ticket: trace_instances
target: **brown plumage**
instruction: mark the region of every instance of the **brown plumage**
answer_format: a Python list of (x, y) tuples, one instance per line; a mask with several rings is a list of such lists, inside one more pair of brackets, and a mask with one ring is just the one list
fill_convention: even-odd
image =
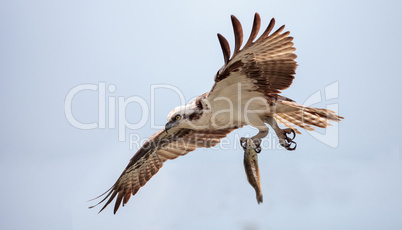
[[(220, 113), (223, 108), (216, 99), (221, 98), (228, 98), (236, 105), (258, 97), (264, 100), (264, 106), (268, 108), (266, 114), (259, 114), (253, 117), (257, 123), (269, 123), (276, 133), (282, 144), (286, 138), (284, 130), (280, 129), (276, 123), (278, 121), (288, 127), (298, 126), (311, 131), (315, 127), (326, 128), (330, 121), (338, 121), (342, 118), (330, 110), (307, 107), (298, 104), (292, 100), (279, 95), (280, 91), (289, 87), (292, 83), (297, 65), (294, 45), (288, 31), (283, 33), (284, 25), (271, 34), (276, 21), (272, 19), (267, 27), (260, 37), (256, 39), (261, 23), (260, 17), (256, 12), (250, 36), (242, 49), (243, 39), (243, 29), (237, 17), (231, 16), (235, 39), (235, 44), (232, 57), (229, 44), (223, 36), (218, 33), (218, 39), (222, 49), (225, 63), (215, 76), (212, 89), (187, 105), (174, 109), (169, 115), (165, 129), (161, 130), (155, 134), (138, 150), (113, 186), (98, 198), (105, 196), (97, 205), (105, 202), (100, 212), (105, 209), (116, 197), (114, 213), (128, 202), (131, 196), (136, 194), (159, 170), (165, 161), (184, 155), (200, 147), (208, 148), (216, 145), (230, 132), (245, 125), (254, 125), (244, 121), (242, 117), (238, 117), (237, 123), (226, 122), (226, 117), (221, 114), (221, 120), (216, 120), (220, 125), (214, 126), (208, 116), (214, 113)], [(257, 157), (249, 153), (244, 160), (245, 168), (249, 176), (249, 182), (256, 188), (257, 200), (262, 202)], [(198, 127), (189, 126), (188, 122), (198, 122)], [(237, 85), (242, 85), (237, 93)], [(260, 133), (268, 132), (259, 129)], [(256, 175), (248, 173), (258, 172)], [(286, 147), (289, 151), (293, 149)]]
[(155, 134), (138, 150), (116, 182), (110, 189), (95, 199), (100, 197), (106, 195), (97, 205), (89, 207), (92, 208), (105, 201), (107, 201), (99, 212), (100, 212), (108, 206), (117, 195), (114, 211), (115, 214), (122, 203), (123, 207), (129, 200), (131, 196), (136, 194), (140, 188), (144, 186), (159, 170), (165, 161), (177, 158), (177, 157), (182, 156), (200, 147), (210, 148), (218, 144), (221, 138), (223, 138), (236, 128), (227, 128), (229, 129), (215, 130), (203, 130), (199, 131), (188, 129), (173, 130), (166, 135), (164, 128)]
[[(245, 76), (256, 81), (255, 85), (258, 86), (258, 90), (265, 94), (269, 95), (276, 94), (289, 87), (292, 83), (297, 65), (295, 60), (297, 56), (293, 52), (296, 50), (293, 46), (293, 37), (288, 36), (290, 32), (281, 33), (285, 27), (282, 26), (269, 36), (275, 24), (275, 19), (271, 20), (268, 26), (261, 36), (254, 42), (253, 42), (258, 33), (260, 26), (260, 16), (256, 13), (254, 19), (252, 30), (249, 38), (245, 46), (241, 49), (243, 31), (240, 22), (233, 16), (231, 17), (235, 38), (235, 46), (233, 55), (230, 59), (230, 48), (228, 42), (222, 35), (218, 34), (219, 39), (225, 61), (225, 64), (217, 74), (215, 78), (216, 84), (225, 79), (233, 72), (239, 71), (239, 76)], [(215, 84), (211, 91), (215, 88)]]
[(295, 108), (295, 111), (284, 113), (278, 113), (274, 115), (275, 119), (280, 123), (286, 126), (286, 127), (294, 129), (296, 133), (301, 134), (294, 126), (295, 124), (301, 128), (305, 129), (309, 131), (313, 131), (314, 127), (325, 128), (330, 125), (330, 121), (338, 122), (344, 118), (335, 114), (335, 112), (327, 109), (314, 108), (300, 105), (292, 101), (280, 101), (279, 103), (283, 104), (292, 108)]

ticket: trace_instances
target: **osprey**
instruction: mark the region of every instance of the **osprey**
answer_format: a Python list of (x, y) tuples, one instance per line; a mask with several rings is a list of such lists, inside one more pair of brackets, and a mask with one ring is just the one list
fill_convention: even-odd
[[(221, 69), (217, 72), (214, 78), (215, 83), (210, 91), (200, 96), (190, 103), (176, 108), (169, 113), (165, 127), (149, 138), (147, 142), (138, 150), (113, 186), (99, 197), (106, 195), (97, 205), (106, 201), (100, 212), (116, 198), (114, 209), (115, 214), (121, 204), (124, 206), (132, 196), (156, 174), (166, 160), (174, 159), (184, 155), (200, 147), (211, 147), (217, 145), (221, 139), (234, 130), (247, 125), (257, 128), (259, 132), (252, 138), (255, 149), (259, 153), (261, 139), (267, 136), (269, 129), (266, 124), (270, 125), (275, 132), (281, 145), (288, 150), (293, 150), (297, 147), (294, 141), (295, 133), (300, 133), (294, 126), (313, 131), (313, 127), (326, 128), (330, 121), (339, 121), (343, 118), (326, 109), (314, 108), (301, 105), (290, 99), (279, 95), (280, 91), (289, 87), (292, 83), (297, 65), (294, 45), (288, 31), (283, 33), (284, 25), (270, 34), (276, 21), (272, 18), (269, 25), (259, 38), (255, 40), (260, 28), (260, 16), (256, 12), (250, 37), (242, 48), (243, 34), (242, 27), (236, 16), (231, 16), (235, 39), (235, 45), (232, 57), (228, 41), (219, 33), (218, 38), (222, 49), (225, 63)], [(288, 128), (282, 129), (278, 126), (278, 122)], [(245, 139), (241, 138), (241, 146), (245, 146)], [(293, 134), (291, 139), (289, 134)]]

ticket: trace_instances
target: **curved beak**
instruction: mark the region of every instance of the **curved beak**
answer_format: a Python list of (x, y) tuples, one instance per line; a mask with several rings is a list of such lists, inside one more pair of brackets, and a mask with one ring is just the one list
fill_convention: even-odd
[(172, 128), (174, 125), (175, 124), (171, 122), (167, 122), (169, 123), (166, 123), (165, 128), (165, 132), (168, 133), (168, 130)]

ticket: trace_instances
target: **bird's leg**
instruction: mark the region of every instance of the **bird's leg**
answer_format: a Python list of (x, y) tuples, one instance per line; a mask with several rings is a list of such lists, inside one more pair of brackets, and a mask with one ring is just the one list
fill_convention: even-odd
[[(293, 141), (296, 135), (294, 130), (290, 128), (280, 129), (274, 117), (271, 116), (266, 118), (265, 122), (269, 124), (274, 130), (279, 139), (279, 143), (286, 149), (290, 151), (295, 150), (297, 146), (296, 142)], [(292, 132), (293, 136), (292, 138), (288, 137), (288, 134), (291, 134)], [(295, 145), (292, 147), (293, 143)]]
[[(255, 146), (252, 146), (253, 149), (258, 153), (262, 152), (261, 151), (261, 139), (267, 136), (269, 129), (264, 125), (262, 129), (260, 129), (258, 134), (250, 138), (253, 142)], [(252, 147), (247, 145), (247, 140), (248, 138), (243, 137), (241, 138), (240, 139), (240, 143), (243, 149), (246, 150), (248, 146), (249, 147)]]

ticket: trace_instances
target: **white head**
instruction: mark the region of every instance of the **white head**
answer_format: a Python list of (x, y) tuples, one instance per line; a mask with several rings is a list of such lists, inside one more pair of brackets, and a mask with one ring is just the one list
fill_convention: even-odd
[(174, 127), (183, 128), (192, 128), (191, 123), (194, 119), (198, 119), (202, 112), (196, 105), (195, 102), (193, 102), (186, 105), (179, 106), (174, 109), (169, 113), (167, 118), (167, 122), (165, 126), (165, 130), (166, 132), (170, 129)]

